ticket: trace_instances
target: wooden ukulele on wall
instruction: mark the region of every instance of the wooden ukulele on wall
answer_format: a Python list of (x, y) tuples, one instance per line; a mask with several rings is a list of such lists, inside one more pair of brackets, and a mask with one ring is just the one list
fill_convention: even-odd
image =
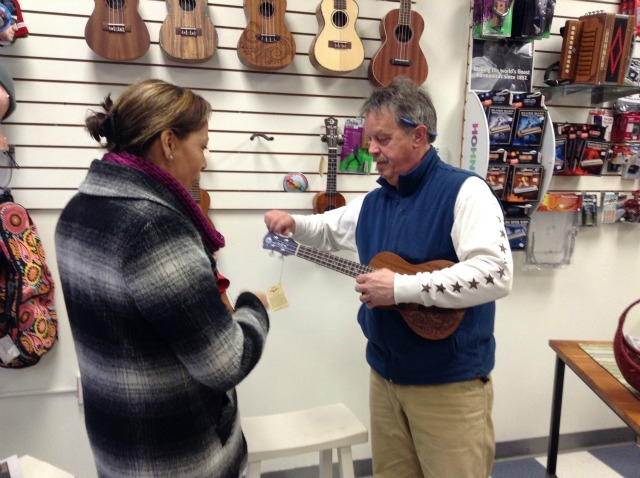
[(238, 40), (237, 53), (241, 62), (249, 68), (261, 70), (277, 70), (285, 67), (293, 61), (296, 51), (295, 41), (285, 22), (286, 0), (244, 0), (244, 9), (249, 22)]
[(311, 45), (309, 54), (312, 65), (320, 71), (332, 74), (343, 74), (355, 70), (363, 63), (365, 55), (363, 44), (355, 29), (355, 25), (359, 10), (355, 0), (322, 0), (316, 10), (316, 14), (320, 30)]
[(380, 34), (383, 43), (379, 50), (375, 53), (369, 65), (369, 79), (375, 86), (387, 86), (397, 76), (402, 75), (408, 77), (418, 84), (422, 84), (426, 81), (428, 73), (428, 66), (426, 58), (420, 47), (419, 41), (424, 29), (424, 21), (420, 14), (411, 11), (411, 0), (400, 0), (400, 8), (388, 12), (380, 22)]
[(122, 61), (134, 60), (142, 56), (148, 51), (150, 44), (150, 38), (148, 30), (137, 9), (140, 0), (95, 0), (95, 7), (85, 27), (85, 39), (90, 48), (101, 57), (113, 60)]
[(215, 54), (218, 42), (217, 33), (213, 24), (206, 13), (207, 4), (206, 0), (166, 0), (169, 13), (160, 29), (159, 43), (161, 48), (167, 56), (176, 61), (188, 63), (204, 62)]
[(325, 192), (319, 192), (314, 196), (312, 204), (314, 213), (318, 214), (344, 206), (346, 203), (345, 199), (341, 194), (337, 192), (337, 156), (338, 136), (337, 129), (338, 123), (335, 117), (330, 117), (325, 119), (326, 139), (328, 147), (327, 187)]

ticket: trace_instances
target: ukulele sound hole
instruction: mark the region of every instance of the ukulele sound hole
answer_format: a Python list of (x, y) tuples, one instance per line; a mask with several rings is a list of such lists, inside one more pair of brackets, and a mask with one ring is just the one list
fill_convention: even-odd
[(196, 5), (196, 0), (180, 0), (179, 3), (181, 9), (187, 11), (192, 11), (195, 9)]
[(405, 42), (405, 43), (410, 41), (413, 35), (411, 28), (407, 25), (399, 25), (396, 30), (395, 34), (398, 41), (401, 42)]
[(124, 0), (107, 0), (107, 4), (109, 8), (114, 9), (122, 9), (124, 5)]
[(260, 6), (260, 14), (264, 17), (272, 17), (274, 14), (274, 7), (272, 3), (270, 2), (263, 2)]
[(333, 25), (337, 28), (344, 28), (348, 23), (348, 18), (345, 12), (341, 11), (335, 11), (332, 17), (332, 21)]

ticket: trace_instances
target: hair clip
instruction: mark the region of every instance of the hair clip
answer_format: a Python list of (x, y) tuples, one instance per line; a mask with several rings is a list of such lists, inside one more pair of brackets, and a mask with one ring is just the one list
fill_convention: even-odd
[[(406, 118), (402, 117), (400, 117), (400, 121), (410, 126), (415, 127), (421, 126), (420, 125)], [(436, 135), (437, 137), (437, 133), (429, 130), (427, 129), (428, 134), (435, 137)]]

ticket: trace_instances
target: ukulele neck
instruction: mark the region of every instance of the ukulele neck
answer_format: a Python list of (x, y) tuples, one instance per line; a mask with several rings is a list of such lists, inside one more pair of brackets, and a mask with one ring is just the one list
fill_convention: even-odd
[(354, 278), (361, 274), (373, 272), (374, 268), (346, 259), (306, 246), (298, 244), (299, 245), (294, 255), (332, 270)]

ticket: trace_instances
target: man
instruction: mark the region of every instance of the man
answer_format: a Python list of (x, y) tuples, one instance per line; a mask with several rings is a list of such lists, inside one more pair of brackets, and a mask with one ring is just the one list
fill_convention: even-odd
[[(474, 40), (474, 56), (471, 62), (471, 89), (475, 91), (485, 91), (501, 89), (502, 87), (509, 88), (504, 83), (501, 69), (505, 67), (505, 60), (510, 48), (506, 40), (487, 40)], [(482, 56), (475, 55), (479, 45), (482, 49)]]
[[(325, 250), (356, 249), (361, 262), (367, 264), (381, 251), (392, 252), (413, 265), (443, 258), (455, 264), (445, 269), (408, 275), (396, 273), (384, 268), (357, 277), (355, 288), (363, 304), (358, 312), (358, 321), (368, 341), (366, 355), (370, 368), (370, 405), (373, 470), (376, 478), (476, 478), (489, 475), (492, 466), (495, 444), (491, 415), (493, 391), (489, 374), (494, 364), (494, 301), (510, 292), (512, 281), (512, 261), (500, 205), (486, 182), (472, 173), (444, 164), (431, 145), (437, 134), (436, 114), (429, 95), (407, 78), (398, 77), (388, 87), (375, 90), (363, 106), (364, 132), (370, 139), (369, 151), (376, 163), (380, 187), (340, 208), (319, 215), (301, 216), (275, 210), (265, 213), (265, 222), (269, 230), (283, 235), (292, 234), (297, 241)], [(464, 317), (452, 335), (436, 340), (423, 338), (412, 331), (396, 310), (382, 307), (406, 303), (454, 309), (466, 308)]]

